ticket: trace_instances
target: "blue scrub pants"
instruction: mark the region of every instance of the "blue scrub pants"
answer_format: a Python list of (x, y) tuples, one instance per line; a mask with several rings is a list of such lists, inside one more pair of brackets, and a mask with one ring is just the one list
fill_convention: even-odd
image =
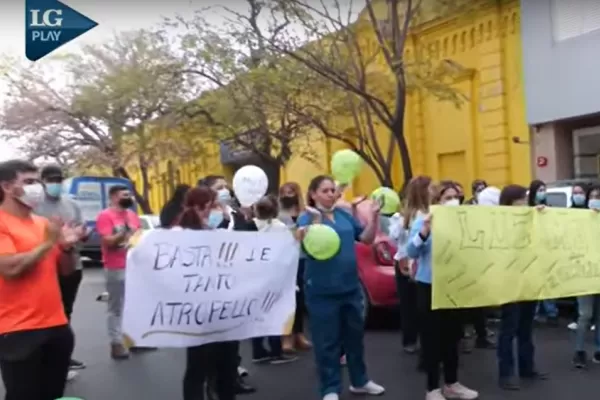
[(305, 295), (310, 327), (320, 384), (321, 397), (331, 393), (341, 394), (342, 390), (340, 355), (345, 352), (351, 385), (355, 387), (363, 387), (368, 381), (364, 356), (363, 339), (364, 335), (363, 296), (361, 290), (358, 288), (349, 292), (336, 294), (313, 294), (308, 287)]

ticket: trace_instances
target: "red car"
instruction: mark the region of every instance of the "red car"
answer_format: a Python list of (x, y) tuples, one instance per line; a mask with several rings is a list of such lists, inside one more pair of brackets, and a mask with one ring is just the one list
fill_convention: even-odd
[[(378, 231), (374, 244), (368, 245), (357, 242), (355, 246), (360, 279), (365, 297), (365, 320), (368, 318), (369, 312), (372, 308), (392, 308), (398, 306), (398, 300), (393, 257), (396, 252), (396, 244), (384, 232)], [(369, 215), (371, 206), (371, 200), (365, 200), (357, 205), (355, 216), (364, 226)]]

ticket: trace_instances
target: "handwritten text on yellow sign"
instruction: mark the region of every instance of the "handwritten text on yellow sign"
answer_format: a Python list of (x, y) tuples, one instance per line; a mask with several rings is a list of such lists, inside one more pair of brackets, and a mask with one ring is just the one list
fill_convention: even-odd
[(590, 210), (576, 210), (549, 208), (539, 211), (533, 208), (517, 207), (436, 207), (432, 221), (433, 257), (433, 308), (463, 308), (505, 304), (517, 301), (568, 297), (587, 294), (600, 293), (600, 214)]

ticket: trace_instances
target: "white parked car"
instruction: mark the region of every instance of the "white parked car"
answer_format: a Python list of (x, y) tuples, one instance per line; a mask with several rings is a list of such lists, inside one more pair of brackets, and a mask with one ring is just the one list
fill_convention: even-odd
[(155, 215), (141, 215), (140, 217), (141, 227), (143, 230), (147, 230), (156, 229), (160, 227), (160, 221), (159, 216)]
[(596, 179), (583, 179), (579, 180), (563, 180), (547, 184), (547, 202), (548, 206), (557, 207), (571, 207), (572, 189), (574, 185), (581, 184), (585, 186), (600, 184), (600, 181)]

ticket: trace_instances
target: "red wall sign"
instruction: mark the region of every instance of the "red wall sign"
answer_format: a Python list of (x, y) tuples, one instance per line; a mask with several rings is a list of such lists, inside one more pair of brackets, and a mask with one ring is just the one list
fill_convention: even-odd
[(537, 157), (537, 166), (540, 167), (545, 167), (548, 165), (548, 161), (547, 157), (542, 156), (538, 156), (540, 157)]

